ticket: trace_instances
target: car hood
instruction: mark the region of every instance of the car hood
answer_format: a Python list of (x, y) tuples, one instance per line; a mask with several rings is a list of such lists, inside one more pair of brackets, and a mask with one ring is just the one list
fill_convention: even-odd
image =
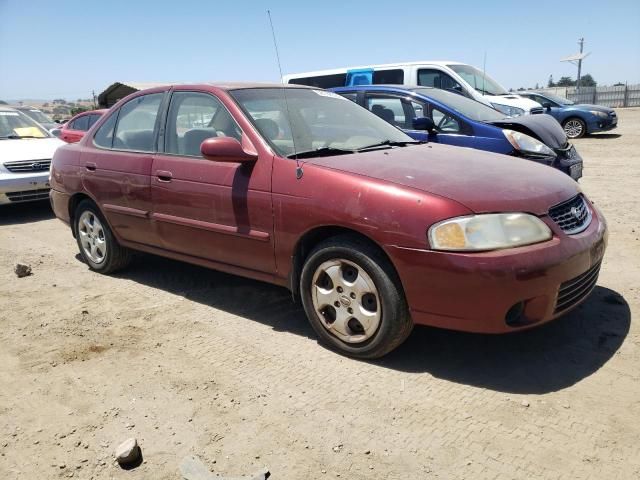
[(568, 142), (567, 137), (563, 129), (556, 119), (547, 114), (539, 114), (537, 115), (523, 116), (499, 120), (490, 122), (492, 124), (504, 129), (510, 129), (519, 131), (537, 138), (551, 148), (554, 149), (564, 148)]
[(56, 149), (60, 146), (66, 143), (56, 138), (40, 138), (32, 139), (28, 138), (26, 139), (6, 139), (0, 140), (0, 161), (3, 163), (12, 161), (27, 160), (32, 160), (51, 159)]
[(540, 104), (532, 100), (518, 95), (510, 94), (506, 94), (502, 95), (491, 96), (487, 95), (484, 97), (491, 103), (500, 104), (524, 109), (528, 114), (531, 109), (538, 109), (542, 106)]
[(353, 154), (309, 159), (304, 162), (385, 181), (448, 198), (462, 204), (475, 213), (500, 212), (528, 212), (539, 215), (545, 214), (550, 207), (569, 199), (579, 192), (578, 184), (559, 171), (524, 159), (466, 148), (435, 144), (428, 144), (386, 149)]
[(608, 113), (615, 111), (612, 108), (599, 105), (583, 104), (573, 104), (575, 105), (570, 105), (566, 107), (572, 108), (576, 108), (580, 110), (591, 111), (596, 111)]

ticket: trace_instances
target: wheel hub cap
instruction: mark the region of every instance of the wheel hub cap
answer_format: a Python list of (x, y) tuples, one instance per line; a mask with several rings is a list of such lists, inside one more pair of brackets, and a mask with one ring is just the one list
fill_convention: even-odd
[(361, 343), (372, 337), (379, 327), (382, 314), (378, 291), (372, 279), (363, 269), (353, 262), (343, 259), (337, 259), (322, 263), (314, 273), (312, 287), (312, 299), (314, 308), (320, 319), (322, 324), (331, 334), (348, 343)]
[(78, 234), (80, 238), (80, 242), (84, 253), (89, 260), (95, 264), (100, 264), (105, 260), (107, 248), (104, 229), (100, 221), (94, 213), (90, 211), (84, 211), (81, 215), (78, 221)]

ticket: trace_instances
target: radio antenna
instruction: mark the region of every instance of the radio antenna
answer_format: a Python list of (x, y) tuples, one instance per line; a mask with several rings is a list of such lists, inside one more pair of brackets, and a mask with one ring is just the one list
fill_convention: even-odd
[(267, 10), (276, 56), (282, 87), (282, 94), (287, 114), (287, 119), (292, 137), (292, 141), (296, 163), (296, 178), (299, 179), (303, 176), (303, 170), (301, 165), (297, 156), (297, 151), (295, 143), (295, 136), (291, 120), (291, 118), (282, 71), (276, 37), (271, 15), (270, 10)]

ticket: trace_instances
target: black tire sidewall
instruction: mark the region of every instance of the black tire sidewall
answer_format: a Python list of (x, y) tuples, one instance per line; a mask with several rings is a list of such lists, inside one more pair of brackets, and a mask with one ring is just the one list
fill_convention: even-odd
[[(393, 273), (389, 271), (391, 267), (371, 252), (359, 245), (341, 244), (337, 242), (329, 242), (320, 246), (310, 253), (303, 267), (300, 282), (300, 294), (305, 311), (312, 326), (322, 342), (333, 349), (350, 356), (361, 358), (376, 358), (393, 348), (388, 347), (388, 343), (395, 343), (397, 325), (394, 325), (395, 320), (407, 314), (401, 288)], [(382, 309), (382, 316), (377, 330), (372, 337), (363, 342), (355, 344), (348, 343), (331, 334), (323, 325), (323, 321), (315, 310), (313, 304), (311, 291), (313, 279), (316, 270), (323, 262), (337, 259), (344, 259), (354, 263), (371, 277), (377, 289)]]

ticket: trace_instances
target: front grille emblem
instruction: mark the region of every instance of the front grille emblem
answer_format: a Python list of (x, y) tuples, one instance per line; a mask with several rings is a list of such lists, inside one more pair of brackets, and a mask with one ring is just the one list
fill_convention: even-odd
[(580, 218), (580, 213), (577, 207), (575, 207), (575, 206), (571, 208), (571, 215), (577, 220), (581, 219)]

